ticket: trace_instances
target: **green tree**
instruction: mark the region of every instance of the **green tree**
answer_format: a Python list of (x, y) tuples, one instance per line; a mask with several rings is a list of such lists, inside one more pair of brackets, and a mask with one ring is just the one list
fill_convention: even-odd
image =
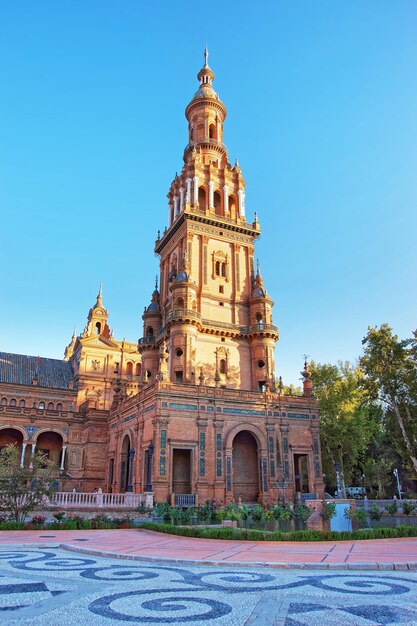
[(415, 476), (417, 473), (417, 337), (415, 332), (413, 339), (400, 340), (387, 323), (377, 328), (368, 328), (368, 332), (362, 343), (364, 347), (364, 353), (360, 360), (360, 366), (364, 374), (363, 387), (370, 399), (379, 401), (384, 410), (384, 418), (387, 429), (391, 431), (394, 445), (400, 456), (404, 457)]
[(0, 511), (5, 514), (8, 519), (18, 522), (23, 522), (28, 514), (35, 509), (44, 507), (47, 499), (51, 496), (55, 489), (53, 484), (56, 473), (56, 466), (40, 453), (36, 452), (33, 458), (33, 469), (20, 467), (20, 451), (15, 445), (10, 445), (0, 450)]
[(311, 365), (312, 379), (320, 410), (321, 440), (323, 470), (326, 476), (326, 484), (330, 489), (336, 485), (335, 464), (342, 462), (346, 486), (358, 482), (366, 452), (371, 441), (380, 427), (381, 419), (381, 411), (377, 405), (369, 399), (361, 385), (362, 373), (358, 367), (347, 362), (336, 365), (326, 364), (317, 364), (313, 362)]

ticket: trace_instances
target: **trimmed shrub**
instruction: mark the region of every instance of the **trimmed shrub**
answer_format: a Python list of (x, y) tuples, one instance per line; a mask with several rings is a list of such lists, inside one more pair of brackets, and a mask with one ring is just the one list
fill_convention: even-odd
[(248, 541), (292, 541), (301, 542), (324, 541), (356, 540), (389, 538), (412, 537), (417, 537), (417, 527), (409, 526), (402, 526), (395, 528), (363, 529), (351, 532), (341, 532), (333, 531), (325, 532), (313, 530), (286, 532), (273, 532), (244, 529), (220, 528), (184, 528), (179, 526), (148, 523), (142, 523), (141, 528), (158, 532), (182, 536), (212, 539), (222, 539)]

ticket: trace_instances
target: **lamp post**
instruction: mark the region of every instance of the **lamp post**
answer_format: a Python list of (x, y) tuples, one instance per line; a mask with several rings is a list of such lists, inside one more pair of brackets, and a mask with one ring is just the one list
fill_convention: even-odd
[(346, 499), (346, 491), (344, 477), (343, 459), (342, 454), (342, 445), (338, 444), (339, 457), (340, 469), (340, 478), (341, 496)]
[(365, 499), (366, 497), (365, 478), (365, 474), (363, 472), (361, 476), (362, 484), (362, 495)]
[(397, 487), (400, 501), (402, 500), (401, 487), (400, 481), (399, 478), (398, 469), (394, 468), (393, 473), (396, 479), (397, 483)]

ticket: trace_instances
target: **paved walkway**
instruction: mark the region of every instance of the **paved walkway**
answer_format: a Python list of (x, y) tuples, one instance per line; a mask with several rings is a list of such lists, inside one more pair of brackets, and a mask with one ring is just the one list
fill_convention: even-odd
[(287, 567), (319, 569), (417, 569), (417, 538), (330, 542), (260, 542), (200, 539), (180, 537), (143, 530), (129, 529), (130, 530), (64, 531), (0, 531), (0, 548), (23, 547), (29, 544), (33, 547), (62, 547), (66, 549), (90, 554), (148, 561), (162, 560), (210, 565)]

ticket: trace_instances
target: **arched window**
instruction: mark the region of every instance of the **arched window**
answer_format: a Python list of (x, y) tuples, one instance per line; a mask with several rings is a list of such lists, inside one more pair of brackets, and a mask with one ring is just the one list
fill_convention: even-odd
[(220, 373), (222, 374), (226, 374), (226, 368), (227, 370), (226, 361), (225, 359), (221, 359), (220, 362), (219, 367), (220, 365)]
[(207, 207), (207, 202), (206, 191), (203, 187), (199, 187), (198, 192), (198, 200), (199, 208), (205, 210)]
[(38, 407), (39, 409), (44, 410), (45, 408), (45, 402), (41, 401), (43, 402), (40, 402)]
[(136, 377), (140, 377), (141, 373), (141, 363), (136, 363), (135, 372)]
[(131, 376), (132, 376), (133, 372), (133, 364), (132, 362), (128, 362), (126, 365), (126, 375)]
[(154, 332), (153, 327), (149, 326), (147, 329), (146, 336), (148, 337), (152, 337), (154, 336)]
[(62, 407), (63, 408), (61, 403), (58, 403), (56, 406), (56, 410), (58, 411), (62, 411)]
[(21, 401), (20, 399), (19, 406), (20, 408), (24, 408), (25, 406), (25, 401), (23, 398)]
[(180, 298), (177, 299), (176, 305), (178, 309), (184, 309), (184, 299), (180, 297)]
[(209, 138), (212, 139), (217, 139), (216, 125), (214, 124), (210, 124), (209, 129)]
[(260, 327), (264, 326), (263, 325), (263, 317), (261, 313), (259, 311), (256, 315), (256, 319), (259, 326)]
[(100, 335), (101, 333), (101, 323), (99, 322), (97, 322), (95, 326), (95, 334)]
[(216, 261), (215, 266), (215, 272), (216, 276), (220, 276), (220, 265), (221, 265), (219, 261)]
[(224, 277), (226, 276), (226, 265), (224, 262), (220, 264), (220, 266), (221, 276)]
[(52, 402), (48, 403), (48, 407), (47, 405), (48, 410), (54, 410), (54, 404)]
[(16, 399), (12, 398), (9, 403), (9, 406), (14, 407), (16, 407)]
[(218, 215), (223, 215), (222, 208), (222, 202), (220, 193), (216, 191), (215, 193), (214, 191), (214, 204), (215, 214)]
[(3, 397), (1, 400), (0, 404), (3, 406), (7, 406), (7, 398)]

